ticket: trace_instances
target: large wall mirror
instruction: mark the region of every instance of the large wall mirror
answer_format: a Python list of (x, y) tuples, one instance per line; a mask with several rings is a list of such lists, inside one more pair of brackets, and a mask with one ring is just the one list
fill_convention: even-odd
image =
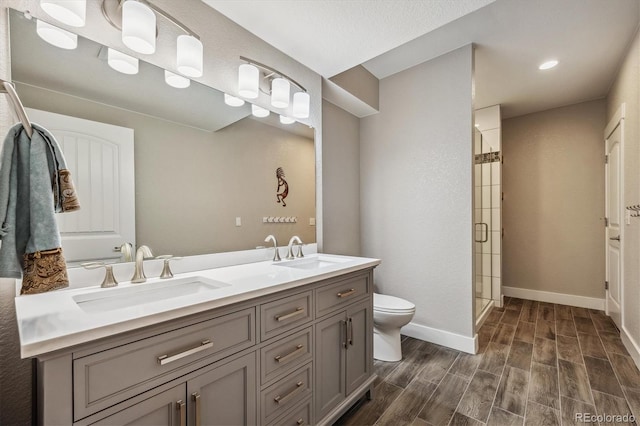
[[(239, 107), (226, 106), (222, 92), (192, 81), (188, 88), (178, 89), (166, 84), (163, 70), (140, 60), (138, 74), (126, 75), (108, 67), (106, 47), (79, 36), (77, 49), (65, 50), (48, 44), (36, 34), (36, 19), (28, 19), (21, 13), (11, 9), (10, 18), (12, 80), (25, 106), (54, 133), (62, 146), (75, 179), (81, 204), (87, 207), (80, 219), (63, 215), (61, 227), (65, 240), (78, 241), (97, 228), (98, 242), (102, 241), (108, 253), (100, 256), (89, 254), (71, 260), (80, 261), (99, 257), (116, 261), (122, 256), (114, 250), (120, 243), (112, 238), (131, 214), (135, 217), (134, 244), (147, 245), (157, 254), (190, 255), (250, 249), (263, 245), (267, 234), (274, 234), (282, 244), (293, 235), (299, 235), (305, 243), (315, 243), (315, 174), (314, 131), (303, 123), (281, 124), (277, 113), (265, 118), (253, 117), (249, 103)], [(109, 148), (116, 143), (98, 144), (113, 127), (117, 142), (127, 139), (127, 128), (132, 132), (134, 178), (116, 175), (126, 169), (125, 148)], [(80, 125), (105, 125), (107, 130), (94, 132), (94, 140), (87, 140), (82, 131), (67, 131), (58, 135), (58, 120), (80, 120)], [(132, 180), (134, 194), (130, 202), (113, 199), (115, 181), (124, 184)], [(284, 190), (276, 172), (280, 168), (289, 190), (284, 200), (276, 195)], [(132, 213), (110, 216), (108, 210), (115, 207)], [(89, 155), (89, 166), (79, 159)]]

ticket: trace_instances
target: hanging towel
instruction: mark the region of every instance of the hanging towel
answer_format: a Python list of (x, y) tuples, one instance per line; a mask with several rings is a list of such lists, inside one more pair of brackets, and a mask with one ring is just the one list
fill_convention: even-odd
[(0, 238), (2, 242), (0, 249), (0, 277), (23, 278), (21, 294), (39, 293), (69, 286), (65, 260), (62, 252), (60, 236), (55, 218), (55, 212), (68, 212), (78, 210), (80, 206), (62, 153), (54, 137), (45, 129), (35, 124), (31, 125), (34, 130), (30, 140), (21, 123), (11, 128), (5, 139), (0, 160)]

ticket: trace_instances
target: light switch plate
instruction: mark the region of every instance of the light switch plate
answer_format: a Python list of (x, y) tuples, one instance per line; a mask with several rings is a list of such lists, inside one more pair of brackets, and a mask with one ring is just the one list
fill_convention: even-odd
[(242, 224), (241, 217), (236, 217), (235, 219), (235, 223), (236, 227), (238, 227), (242, 226)]

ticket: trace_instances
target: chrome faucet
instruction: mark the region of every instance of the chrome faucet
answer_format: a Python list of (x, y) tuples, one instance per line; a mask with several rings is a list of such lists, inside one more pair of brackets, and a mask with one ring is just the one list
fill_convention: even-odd
[(278, 248), (276, 237), (272, 235), (268, 235), (265, 239), (264, 241), (267, 242), (272, 241), (274, 245), (274, 249), (275, 253), (274, 254), (273, 261), (276, 262), (281, 261)]
[[(300, 258), (304, 257), (304, 256), (302, 252), (302, 243), (301, 239), (297, 236), (293, 236), (290, 240), (288, 246), (288, 254), (286, 258), (286, 259), (290, 260), (295, 258), (296, 257)], [(294, 243), (298, 243), (298, 251), (297, 256), (293, 256), (293, 247)]]
[(154, 257), (149, 247), (145, 245), (141, 245), (136, 251), (135, 262), (135, 267), (134, 274), (131, 280), (131, 283), (142, 283), (146, 281), (146, 277), (144, 273), (144, 259), (147, 258)]

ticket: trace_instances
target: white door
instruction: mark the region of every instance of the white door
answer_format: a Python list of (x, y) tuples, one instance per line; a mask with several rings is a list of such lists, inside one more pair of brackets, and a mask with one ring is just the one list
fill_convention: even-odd
[(605, 167), (606, 190), (605, 203), (605, 216), (608, 221), (605, 234), (606, 256), (606, 279), (608, 286), (606, 293), (606, 312), (615, 322), (618, 328), (622, 328), (621, 319), (624, 293), (622, 271), (623, 253), (623, 228), (622, 224), (623, 216), (622, 200), (623, 188), (623, 162), (622, 153), (624, 130), (623, 107), (622, 114), (615, 117), (605, 131), (605, 147), (607, 159)]
[(64, 154), (76, 188), (81, 207), (79, 211), (56, 215), (62, 239), (62, 245), (67, 262), (72, 263), (90, 260), (118, 260), (122, 254), (113, 250), (126, 242), (135, 243), (135, 212), (134, 153), (133, 149), (134, 135), (133, 129), (126, 128), (28, 108), (27, 113), (32, 121), (46, 128), (54, 135)]

